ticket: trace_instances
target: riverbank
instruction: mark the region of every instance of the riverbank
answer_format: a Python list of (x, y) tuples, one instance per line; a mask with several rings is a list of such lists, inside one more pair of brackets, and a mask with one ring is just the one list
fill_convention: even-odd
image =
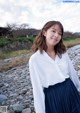
[[(2, 102), (2, 105), (4, 105), (8, 106), (9, 111), (7, 112), (10, 113), (33, 113), (35, 112), (34, 108), (34, 104), (32, 103), (34, 103), (32, 91), (32, 87), (30, 77), (28, 62), (27, 61), (26, 65), (23, 65), (15, 67), (7, 71), (0, 72), (0, 94), (1, 94), (6, 96), (6, 100)], [(68, 49), (68, 53), (70, 58), (71, 59), (76, 71), (79, 78), (80, 78), (80, 45), (76, 45), (78, 46), (75, 46), (71, 48)]]

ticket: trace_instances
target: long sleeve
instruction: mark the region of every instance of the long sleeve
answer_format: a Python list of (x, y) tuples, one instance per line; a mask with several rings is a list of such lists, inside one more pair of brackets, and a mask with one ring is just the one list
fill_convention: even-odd
[(78, 91), (79, 93), (80, 91), (80, 82), (75, 69), (74, 68), (74, 67), (67, 53), (67, 57), (68, 65), (69, 75), (71, 79), (76, 87)]
[(43, 88), (39, 77), (39, 73), (37, 72), (36, 67), (33, 61), (33, 59), (30, 59), (29, 62), (29, 68), (31, 80), (32, 85), (33, 89), (34, 105), (36, 113), (45, 113), (44, 99), (44, 97)]

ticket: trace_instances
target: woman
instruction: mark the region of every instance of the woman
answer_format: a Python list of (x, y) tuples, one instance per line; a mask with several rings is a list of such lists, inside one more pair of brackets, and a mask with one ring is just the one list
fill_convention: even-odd
[(36, 113), (80, 113), (80, 98), (79, 94), (80, 90), (80, 82), (76, 74), (76, 72), (66, 51), (66, 49), (63, 43), (63, 38), (62, 40), (63, 32), (63, 28), (62, 24), (58, 21), (49, 21), (44, 25), (42, 29), (39, 33), (34, 42), (33, 47), (34, 53), (30, 58), (29, 63), (30, 75), (33, 89), (34, 103)]

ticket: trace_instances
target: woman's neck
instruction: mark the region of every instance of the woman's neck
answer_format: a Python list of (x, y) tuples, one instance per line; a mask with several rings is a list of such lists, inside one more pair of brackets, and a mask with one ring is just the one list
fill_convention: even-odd
[(48, 47), (46, 52), (49, 53), (54, 53), (55, 51), (53, 47)]
[(56, 54), (54, 49), (48, 48), (47, 51), (46, 51), (49, 56), (53, 59), (55, 59)]

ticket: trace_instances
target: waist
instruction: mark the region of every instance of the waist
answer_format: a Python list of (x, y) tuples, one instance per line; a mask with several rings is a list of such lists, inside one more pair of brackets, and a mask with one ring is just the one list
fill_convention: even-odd
[(46, 89), (50, 87), (57, 87), (55, 86), (62, 84), (60, 85), (70, 82), (72, 82), (70, 78), (69, 77), (67, 78), (63, 81), (60, 81), (54, 84), (51, 84), (46, 87), (43, 87), (43, 89)]

